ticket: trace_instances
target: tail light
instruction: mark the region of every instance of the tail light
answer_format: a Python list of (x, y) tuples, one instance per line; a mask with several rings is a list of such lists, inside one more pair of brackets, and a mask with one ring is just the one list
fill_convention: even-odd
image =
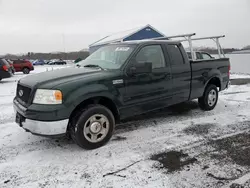
[(231, 66), (229, 64), (228, 73), (229, 77), (230, 75)]
[(5, 65), (3, 65), (3, 70), (8, 72), (8, 67)]

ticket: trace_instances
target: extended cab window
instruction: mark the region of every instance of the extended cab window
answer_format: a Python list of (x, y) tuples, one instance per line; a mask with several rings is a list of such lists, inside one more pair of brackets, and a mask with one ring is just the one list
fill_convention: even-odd
[(191, 52), (187, 52), (188, 58), (191, 59), (192, 59)]
[(203, 59), (203, 58), (200, 52), (196, 52), (196, 56), (197, 60), (199, 60)]
[(165, 67), (165, 62), (164, 55), (162, 50), (161, 45), (148, 45), (150, 46), (143, 47), (138, 53), (136, 57), (137, 64), (138, 63), (144, 63), (149, 62), (147, 63), (152, 63), (152, 67), (153, 69)]
[(184, 64), (184, 60), (181, 52), (178, 46), (176, 45), (171, 45), (173, 44), (169, 45), (168, 46), (168, 52), (171, 59), (171, 65), (180, 65)]

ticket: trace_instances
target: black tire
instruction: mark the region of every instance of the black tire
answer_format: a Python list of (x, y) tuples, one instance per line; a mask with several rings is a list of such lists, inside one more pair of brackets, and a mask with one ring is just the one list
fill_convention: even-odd
[[(208, 85), (206, 88), (202, 97), (198, 99), (199, 105), (200, 108), (205, 111), (209, 111), (214, 109), (217, 103), (218, 99), (218, 90), (216, 86), (214, 85)], [(208, 97), (210, 96), (211, 98)], [(211, 97), (212, 96), (214, 97)]]
[[(104, 106), (100, 105), (90, 105), (77, 114), (72, 119), (70, 123), (69, 132), (71, 137), (75, 142), (77, 144), (81, 147), (85, 149), (93, 149), (98, 148), (104, 145), (109, 141), (112, 136), (114, 130), (115, 124), (114, 116), (110, 110)], [(91, 132), (92, 125), (97, 122), (101, 127), (101, 128), (99, 132), (95, 133)], [(104, 129), (104, 124), (100, 123), (102, 118), (103, 118), (109, 122), (107, 123), (106, 121), (105, 127)], [(92, 136), (94, 136), (98, 139), (100, 139), (99, 141), (93, 142), (89, 140), (92, 140)], [(92, 117), (95, 116), (95, 121), (91, 123), (91, 117)], [(96, 130), (100, 128), (100, 127), (96, 126), (96, 128), (92, 128)], [(104, 130), (105, 134), (100, 133)], [(100, 119), (96, 118), (96, 117), (100, 116)], [(101, 137), (97, 137), (101, 135)], [(84, 131), (87, 130), (89, 131)]]
[(23, 71), (24, 74), (29, 74), (30, 73), (30, 69), (28, 68), (24, 68)]

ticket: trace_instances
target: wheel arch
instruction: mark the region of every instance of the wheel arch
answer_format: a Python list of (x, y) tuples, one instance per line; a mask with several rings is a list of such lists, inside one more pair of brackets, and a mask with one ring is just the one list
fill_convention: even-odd
[(119, 122), (120, 120), (120, 115), (119, 110), (115, 102), (110, 97), (104, 96), (92, 96), (94, 97), (90, 97), (83, 100), (75, 106), (75, 108), (71, 111), (69, 119), (69, 122), (71, 122), (74, 117), (87, 106), (93, 104), (98, 104), (102, 105), (106, 107), (113, 113), (115, 120), (115, 122)]
[(219, 88), (219, 91), (221, 91), (221, 79), (217, 76), (215, 76), (211, 78), (206, 82), (204, 90), (205, 91), (207, 87), (208, 86), (212, 84)]
[(25, 66), (21, 69), (24, 70), (26, 68), (30, 70), (31, 69), (27, 66)]

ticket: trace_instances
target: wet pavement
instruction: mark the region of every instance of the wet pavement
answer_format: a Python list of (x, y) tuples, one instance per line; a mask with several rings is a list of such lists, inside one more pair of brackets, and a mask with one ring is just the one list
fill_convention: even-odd
[(198, 160), (195, 158), (191, 158), (186, 154), (181, 151), (168, 151), (170, 152), (165, 152), (157, 154), (152, 155), (150, 159), (153, 160), (158, 161), (163, 166), (157, 166), (157, 168), (166, 168), (167, 170), (167, 172), (172, 172), (177, 171), (182, 169), (182, 167), (190, 165), (196, 162)]

